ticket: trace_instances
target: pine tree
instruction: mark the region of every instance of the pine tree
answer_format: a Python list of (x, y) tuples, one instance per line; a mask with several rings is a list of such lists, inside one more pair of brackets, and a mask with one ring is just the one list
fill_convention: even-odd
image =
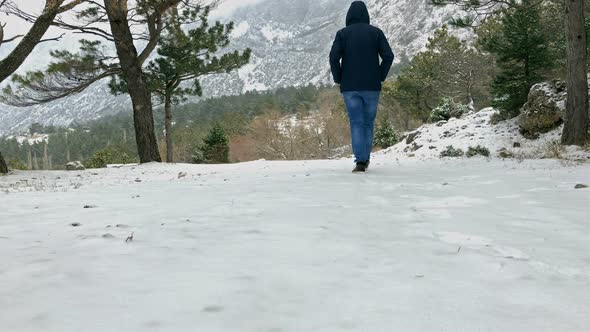
[(425, 50), (414, 57), (409, 67), (404, 68), (396, 81), (384, 86), (384, 99), (393, 99), (399, 101), (404, 111), (408, 111), (418, 115), (424, 122), (429, 118), (431, 110), (439, 105), (443, 98), (450, 97), (464, 104), (469, 104), (474, 107), (483, 106), (489, 102), (489, 83), (491, 79), (492, 73), (488, 66), (489, 58), (475, 50), (468, 44), (455, 36), (451, 35), (447, 26), (443, 26), (435, 32), (434, 36), (430, 38)]
[(215, 124), (207, 136), (204, 140), (204, 145), (202, 149), (205, 162), (210, 163), (229, 163), (229, 139), (225, 131), (221, 125)]
[(484, 49), (496, 55), (499, 72), (493, 83), (492, 88), (495, 98), (492, 105), (500, 110), (503, 118), (510, 118), (518, 115), (521, 107), (526, 103), (530, 89), (535, 84), (540, 82), (544, 79), (543, 72), (555, 66), (555, 59), (551, 57), (546, 36), (543, 33), (539, 6), (532, 6), (531, 0), (523, 0), (522, 4), (506, 10), (502, 15), (497, 36), (489, 36), (481, 41)]
[[(229, 38), (234, 26), (233, 22), (226, 24), (216, 23), (210, 27), (208, 21), (211, 7), (206, 6), (193, 9), (185, 9), (182, 13), (174, 12), (169, 19), (167, 30), (161, 40), (157, 58), (149, 63), (145, 71), (146, 77), (150, 91), (156, 95), (164, 106), (165, 113), (166, 151), (166, 162), (173, 162), (172, 115), (172, 105), (185, 101), (187, 96), (195, 95), (202, 96), (202, 91), (199, 80), (201, 76), (218, 73), (228, 73), (243, 66), (249, 62), (252, 50), (248, 49), (241, 53), (236, 51), (217, 56), (218, 50), (228, 46), (230, 42)], [(110, 84), (112, 92), (127, 92), (127, 84), (119, 77), (115, 77)], [(191, 82), (190, 86), (186, 86), (185, 82)], [(189, 30), (185, 31), (186, 26), (190, 26)]]
[(397, 133), (388, 119), (383, 119), (375, 133), (375, 146), (385, 149), (390, 147), (398, 143), (399, 139)]

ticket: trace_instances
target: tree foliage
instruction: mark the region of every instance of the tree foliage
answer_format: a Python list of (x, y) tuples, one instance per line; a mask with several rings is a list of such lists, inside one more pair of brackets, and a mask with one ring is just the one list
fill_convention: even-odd
[(203, 154), (203, 160), (207, 163), (229, 163), (229, 139), (224, 129), (220, 124), (215, 124), (205, 139), (203, 140), (204, 144), (201, 150)]
[(479, 37), (479, 43), (483, 49), (495, 55), (497, 64), (499, 68), (499, 72), (494, 81), (492, 88), (495, 97), (492, 105), (500, 110), (503, 118), (507, 119), (518, 115), (522, 106), (526, 103), (530, 89), (535, 84), (544, 80), (547, 70), (555, 67), (555, 61), (548, 46), (548, 38), (544, 33), (541, 24), (541, 11), (540, 6), (531, 6), (531, 0), (523, 0), (522, 4), (506, 9), (503, 13), (491, 18), (484, 24), (485, 28), (480, 30)]
[(386, 119), (381, 121), (376, 131), (375, 132), (375, 136), (374, 145), (381, 148), (385, 149), (391, 147), (399, 142), (399, 138), (397, 133), (393, 126), (389, 120)]
[(447, 121), (453, 118), (460, 118), (461, 116), (469, 111), (469, 106), (460, 104), (454, 102), (453, 98), (445, 97), (439, 106), (433, 109), (429, 118), (428, 122), (435, 123), (441, 121)]
[(490, 61), (488, 57), (458, 38), (450, 34), (449, 27), (445, 26), (435, 32), (434, 36), (430, 38), (425, 50), (417, 55), (410, 63), (409, 67), (402, 69), (400, 76), (394, 81), (386, 83), (384, 89), (384, 97), (399, 101), (405, 109), (417, 115), (425, 122), (429, 117), (431, 110), (437, 106), (446, 96), (464, 104), (468, 104), (472, 107), (481, 107), (489, 103), (489, 86), (493, 72), (489, 65)]
[(96, 152), (92, 157), (85, 161), (83, 163), (86, 168), (106, 168), (110, 164), (126, 164), (135, 163), (138, 161), (132, 155), (128, 149), (124, 146), (109, 146), (105, 148)]
[[(205, 1), (215, 4), (217, 0), (105, 0), (101, 1), (89, 0), (73, 0), (85, 6), (77, 13), (74, 24), (58, 17), (53, 24), (61, 28), (90, 36), (97, 40), (82, 40), (80, 52), (57, 51), (53, 52), (54, 60), (46, 71), (37, 71), (16, 77), (14, 82), (16, 88), (9, 87), (5, 91), (4, 102), (14, 105), (23, 106), (44, 103), (79, 93), (100, 80), (118, 75), (123, 77), (133, 104), (135, 132), (140, 162), (160, 161), (154, 126), (151, 96), (143, 68), (147, 60), (157, 47), (165, 30), (176, 23), (178, 11), (189, 10), (199, 10)], [(115, 45), (116, 54), (104, 51), (110, 48), (102, 47), (104, 41)], [(136, 45), (136, 41), (143, 41), (141, 50)], [(32, 16), (21, 13), (26, 20)], [(111, 29), (103, 29), (107, 22)]]

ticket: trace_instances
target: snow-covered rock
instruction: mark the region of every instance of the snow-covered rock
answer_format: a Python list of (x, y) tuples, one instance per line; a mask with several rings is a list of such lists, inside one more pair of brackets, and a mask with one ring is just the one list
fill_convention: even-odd
[(567, 97), (566, 86), (564, 82), (557, 80), (540, 83), (533, 86), (530, 91), (527, 102), (523, 108), (518, 122), (522, 133), (527, 137), (532, 138), (536, 138), (540, 134), (545, 133), (554, 129), (560, 125), (565, 120), (565, 102)]
[(79, 161), (74, 161), (66, 164), (66, 170), (70, 171), (85, 170), (85, 166)]

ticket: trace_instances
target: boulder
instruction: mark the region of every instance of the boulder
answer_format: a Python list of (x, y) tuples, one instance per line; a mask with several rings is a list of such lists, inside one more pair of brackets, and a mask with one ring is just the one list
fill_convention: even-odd
[(410, 144), (422, 133), (419, 131), (415, 131), (413, 132), (408, 134), (407, 138), (406, 139), (406, 144)]
[(537, 84), (532, 87), (528, 97), (528, 101), (523, 107), (519, 121), (520, 131), (526, 138), (536, 139), (540, 134), (548, 132), (556, 128), (563, 123), (565, 116), (565, 102), (567, 98), (566, 85), (564, 82), (557, 80)]
[(503, 159), (507, 159), (514, 158), (514, 154), (505, 148), (501, 148), (503, 149), (498, 150), (498, 156)]
[(83, 164), (79, 161), (73, 161), (75, 162), (70, 162), (66, 164), (66, 170), (71, 171), (85, 170), (85, 168)]

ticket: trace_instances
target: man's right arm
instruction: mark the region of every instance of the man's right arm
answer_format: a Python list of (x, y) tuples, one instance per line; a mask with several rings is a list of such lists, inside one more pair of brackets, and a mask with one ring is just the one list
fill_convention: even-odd
[(333, 79), (336, 84), (341, 84), (342, 76), (342, 70), (340, 61), (342, 58), (342, 45), (340, 33), (339, 31), (336, 35), (334, 42), (332, 46), (329, 58), (330, 58), (330, 65)]

